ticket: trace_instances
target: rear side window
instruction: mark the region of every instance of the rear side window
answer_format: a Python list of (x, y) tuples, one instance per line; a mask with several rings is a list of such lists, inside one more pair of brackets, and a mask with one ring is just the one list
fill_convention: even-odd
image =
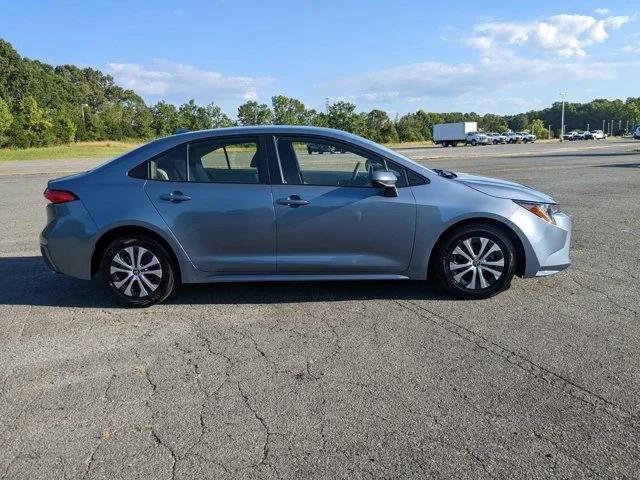
[(189, 170), (189, 181), (212, 183), (231, 183), (252, 184), (263, 183), (260, 172), (260, 158), (257, 138), (221, 139), (196, 142), (189, 144), (188, 158)]
[(153, 180), (179, 182), (187, 181), (186, 161), (187, 155), (187, 145), (181, 145), (163, 153), (149, 161), (149, 179)]

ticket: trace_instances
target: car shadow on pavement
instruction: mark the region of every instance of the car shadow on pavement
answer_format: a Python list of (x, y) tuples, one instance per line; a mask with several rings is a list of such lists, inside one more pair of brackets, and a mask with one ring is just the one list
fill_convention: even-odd
[(640, 168), (640, 163), (619, 163), (617, 164), (612, 164), (598, 165), (595, 167), (602, 168)]
[(529, 154), (523, 156), (523, 158), (556, 158), (577, 157), (581, 158), (598, 157), (615, 157), (638, 156), (638, 152), (589, 152), (567, 153), (561, 152), (563, 153), (551, 153)]
[[(427, 282), (413, 281), (330, 281), (324, 282), (217, 283), (213, 284), (181, 285), (165, 303), (177, 305), (203, 304), (259, 304), (321, 302), (356, 300), (395, 299), (450, 300), (451, 298), (435, 290)], [(0, 305), (19, 305), (94, 308), (121, 308), (97, 277), (91, 281), (84, 281), (55, 273), (48, 269), (40, 256), (23, 257), (0, 257)]]

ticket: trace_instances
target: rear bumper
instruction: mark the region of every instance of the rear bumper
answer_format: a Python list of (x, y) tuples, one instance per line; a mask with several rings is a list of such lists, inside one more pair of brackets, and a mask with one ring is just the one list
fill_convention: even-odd
[(40, 249), (43, 259), (48, 268), (57, 273), (60, 273), (58, 269), (53, 262), (53, 261), (46, 245), (41, 244)]
[(75, 277), (87, 280), (91, 279), (91, 262), (93, 250), (94, 239), (97, 229), (95, 224), (80, 201), (74, 201), (61, 204), (47, 204), (47, 224), (39, 237), (41, 253), (46, 263), (53, 271)]

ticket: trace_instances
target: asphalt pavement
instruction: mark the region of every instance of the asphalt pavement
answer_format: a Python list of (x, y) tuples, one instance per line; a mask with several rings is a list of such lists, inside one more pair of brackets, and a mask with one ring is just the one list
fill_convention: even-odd
[(42, 192), (48, 178), (91, 167), (97, 160), (0, 162), (0, 479), (380, 478), (640, 478), (640, 141), (610, 141), (476, 147), (408, 149), (401, 153), (435, 167), (514, 180), (552, 194), (574, 221), (571, 269), (549, 278), (515, 279), (508, 291), (484, 301), (454, 301), (422, 282), (356, 282), (204, 285), (183, 287), (165, 304), (141, 310), (118, 309), (99, 282), (84, 282), (49, 272), (38, 255), (38, 235), (46, 220)]

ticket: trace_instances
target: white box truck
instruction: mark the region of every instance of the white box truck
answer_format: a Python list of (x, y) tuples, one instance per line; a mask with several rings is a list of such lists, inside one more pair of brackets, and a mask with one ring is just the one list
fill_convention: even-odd
[(442, 145), (443, 147), (452, 146), (456, 146), (459, 142), (467, 143), (468, 135), (470, 133), (478, 132), (477, 122), (459, 122), (457, 123), (449, 123), (437, 124), (433, 126), (433, 139), (434, 143)]

